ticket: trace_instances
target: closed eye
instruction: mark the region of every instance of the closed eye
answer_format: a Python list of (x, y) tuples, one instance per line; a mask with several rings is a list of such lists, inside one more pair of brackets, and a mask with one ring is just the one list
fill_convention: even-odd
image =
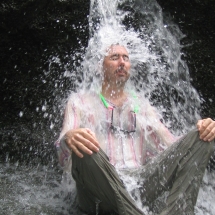
[(127, 55), (123, 55), (123, 57), (124, 61), (128, 62), (129, 61), (129, 57)]
[(109, 58), (112, 60), (118, 60), (119, 59), (119, 55), (115, 54), (116, 55), (113, 55)]
[[(121, 57), (120, 56), (119, 54), (115, 54), (111, 56), (110, 59), (113, 60), (117, 60)], [(128, 55), (124, 55), (122, 56), (124, 61), (128, 62), (129, 60), (129, 56)]]

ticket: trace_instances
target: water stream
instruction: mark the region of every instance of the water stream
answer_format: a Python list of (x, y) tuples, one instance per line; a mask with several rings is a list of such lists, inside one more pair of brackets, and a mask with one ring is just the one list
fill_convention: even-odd
[[(169, 20), (168, 23), (164, 23), (163, 16), (161, 8), (155, 0), (91, 0), (89, 20), (90, 32), (90, 38), (87, 47), (71, 56), (65, 56), (71, 58), (72, 62), (78, 61), (78, 66), (76, 71), (70, 71), (65, 64), (64, 76), (73, 80), (77, 78), (77, 73), (80, 78), (85, 78), (82, 82), (76, 81), (76, 89), (98, 89), (101, 76), (99, 72), (101, 65), (102, 59), (107, 47), (113, 44), (119, 43), (127, 47), (132, 64), (132, 76), (130, 81), (128, 87), (143, 94), (156, 106), (162, 115), (164, 123), (174, 134), (179, 135), (183, 134), (189, 130), (194, 126), (196, 121), (199, 117), (200, 97), (190, 83), (189, 70), (187, 64), (183, 61), (182, 56), (180, 41), (184, 36), (176, 24)], [(63, 174), (59, 166), (54, 166), (52, 162), (45, 166), (41, 164), (36, 165), (13, 164), (9, 162), (0, 165), (0, 201), (1, 209), (0, 214), (7, 215), (27, 214), (36, 215), (58, 215), (79, 214), (76, 208), (75, 199), (75, 185), (70, 175)], [(195, 214), (214, 215), (215, 207), (212, 202), (215, 197), (215, 172), (206, 172), (199, 195)], [(45, 71), (49, 76), (54, 64), (63, 64), (57, 56), (50, 56), (50, 71)], [(80, 62), (80, 55), (83, 60), (84, 61)], [(54, 121), (50, 124), (54, 127)], [(84, 50), (85, 54), (80, 54)]]

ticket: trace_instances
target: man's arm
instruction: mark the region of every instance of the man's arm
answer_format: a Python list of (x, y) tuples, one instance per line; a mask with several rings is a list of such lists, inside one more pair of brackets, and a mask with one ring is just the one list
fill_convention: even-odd
[[(150, 117), (154, 118), (157, 123), (155, 123), (156, 125), (155, 130), (156, 128), (156, 131), (162, 139), (167, 146), (171, 145), (174, 142), (181, 137), (177, 137), (172, 134), (159, 119), (155, 110), (151, 105), (149, 105), (148, 110)], [(197, 128), (199, 132), (200, 138), (201, 139), (209, 142), (215, 139), (215, 121), (210, 118), (208, 118), (206, 119), (198, 120), (197, 124)]]
[(69, 98), (66, 106), (64, 115), (64, 119), (61, 133), (59, 139), (56, 143), (56, 144), (58, 151), (58, 155), (60, 164), (63, 166), (67, 165), (68, 162), (72, 152), (74, 152), (77, 156), (82, 157), (83, 157), (82, 151), (84, 153), (91, 154), (98, 151), (99, 149), (99, 145), (94, 133), (91, 130), (87, 128), (80, 128), (80, 112), (79, 108), (75, 105), (73, 101), (78, 99), (76, 94)]
[(174, 136), (170, 131), (160, 120), (161, 116), (159, 115), (157, 110), (152, 106), (148, 103), (146, 107), (147, 107), (147, 116), (149, 120), (153, 126), (156, 132), (161, 139), (164, 144), (168, 147), (173, 143), (179, 139), (181, 137)]
[(72, 99), (70, 98), (67, 103), (66, 107), (65, 107), (63, 124), (62, 127), (60, 135), (58, 139), (55, 143), (56, 148), (60, 165), (65, 169), (70, 169), (71, 159), (71, 151), (67, 145), (65, 141), (65, 136), (66, 132), (72, 129), (77, 126), (78, 122), (77, 115), (76, 111), (73, 105)]

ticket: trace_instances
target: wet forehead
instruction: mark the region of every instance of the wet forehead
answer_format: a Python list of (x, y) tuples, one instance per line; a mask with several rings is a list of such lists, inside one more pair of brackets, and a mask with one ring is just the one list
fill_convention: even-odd
[(108, 50), (107, 53), (107, 55), (111, 56), (110, 55), (120, 54), (118, 55), (127, 55), (128, 56), (129, 55), (128, 52), (124, 46), (116, 45), (111, 46)]

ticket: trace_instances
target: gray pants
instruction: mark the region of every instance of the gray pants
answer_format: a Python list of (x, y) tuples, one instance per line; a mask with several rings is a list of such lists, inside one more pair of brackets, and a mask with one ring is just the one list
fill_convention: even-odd
[[(164, 209), (158, 213), (162, 215), (187, 215), (194, 214), (194, 208), (197, 198), (199, 189), (205, 170), (214, 148), (214, 141), (208, 143), (199, 139), (199, 135), (197, 130), (193, 130), (166, 150), (160, 155), (144, 166), (140, 169), (130, 172), (135, 175), (139, 174), (140, 182), (139, 180), (141, 197), (143, 204), (147, 206), (153, 211), (155, 207), (155, 200), (165, 192), (168, 191), (169, 193), (166, 200)], [(144, 213), (139, 210), (135, 203), (126, 190), (115, 169), (109, 162), (108, 158), (104, 152), (101, 149), (99, 152), (92, 155), (85, 155), (84, 158), (80, 158), (73, 154), (72, 157), (72, 175), (76, 182), (79, 206), (82, 210), (96, 215), (96, 203), (99, 203), (99, 211), (106, 212), (114, 211), (120, 215), (139, 215)]]

